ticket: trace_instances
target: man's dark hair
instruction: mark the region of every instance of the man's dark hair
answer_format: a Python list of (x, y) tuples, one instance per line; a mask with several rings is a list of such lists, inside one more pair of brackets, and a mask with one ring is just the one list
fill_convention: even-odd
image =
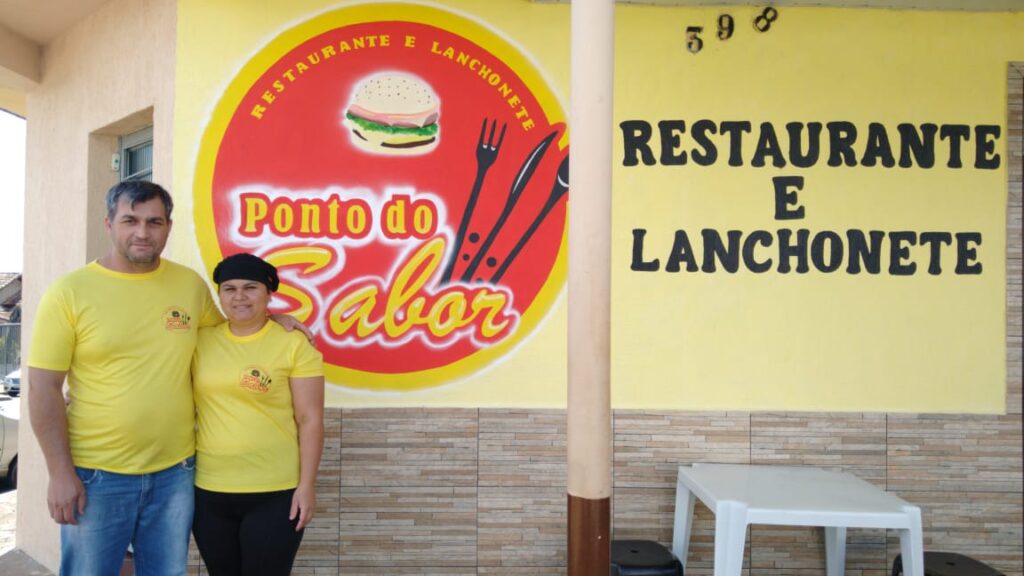
[(157, 197), (161, 199), (165, 208), (166, 218), (170, 221), (173, 208), (173, 202), (169, 193), (157, 183), (141, 180), (127, 180), (114, 185), (108, 192), (106, 198), (107, 217), (112, 221), (116, 216), (118, 204), (121, 198), (127, 198), (130, 207), (134, 207), (138, 202), (145, 202)]

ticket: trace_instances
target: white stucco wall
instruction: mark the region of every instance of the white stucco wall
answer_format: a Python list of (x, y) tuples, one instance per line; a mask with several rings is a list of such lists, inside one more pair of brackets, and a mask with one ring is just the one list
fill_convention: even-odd
[[(118, 135), (152, 122), (154, 126), (154, 180), (171, 189), (171, 160), (177, 6), (175, 0), (113, 0), (44, 48), (40, 83), (27, 97), (27, 148), (24, 287), (24, 356), (28, 357), (36, 306), (44, 289), (55, 278), (84, 264), (105, 245), (101, 205), (103, 194), (117, 176), (110, 170), (109, 145)], [(27, 418), (28, 407), (24, 405), (20, 444), (20, 469), (16, 545), (55, 572), (59, 561), (58, 527), (48, 516), (46, 501), (47, 476), (45, 466)]]

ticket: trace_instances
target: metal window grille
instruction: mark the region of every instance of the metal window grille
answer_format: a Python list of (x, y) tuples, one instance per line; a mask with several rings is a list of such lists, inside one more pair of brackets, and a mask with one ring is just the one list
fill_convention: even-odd
[(121, 160), (121, 180), (152, 180), (153, 156), (153, 130), (151, 126), (124, 136), (120, 138)]

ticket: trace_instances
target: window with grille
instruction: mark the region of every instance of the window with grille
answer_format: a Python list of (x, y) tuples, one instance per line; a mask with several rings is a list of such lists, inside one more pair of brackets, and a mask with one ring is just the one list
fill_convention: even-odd
[(151, 180), (153, 164), (153, 130), (151, 126), (124, 136), (120, 138), (121, 174), (121, 180)]

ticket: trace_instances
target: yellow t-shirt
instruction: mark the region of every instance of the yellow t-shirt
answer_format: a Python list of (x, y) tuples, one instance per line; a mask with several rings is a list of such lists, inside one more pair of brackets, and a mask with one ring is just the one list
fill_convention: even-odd
[(66, 372), (70, 402), (67, 411), (70, 449), (74, 465), (126, 474), (143, 474), (167, 468), (194, 454), (194, 410), (189, 369), (199, 327), (222, 321), (205, 282), (189, 268), (161, 259), (158, 269), (150, 273), (130, 274), (111, 271), (94, 262), (57, 280), (46, 291), (39, 304), (28, 361), (30, 367)]
[(284, 490), (297, 487), (299, 477), (299, 447), (289, 378), (323, 376), (322, 356), (299, 331), (288, 332), (274, 322), (269, 322), (255, 334), (240, 337), (232, 334), (226, 322), (218, 326), (201, 330), (192, 366), (198, 425), (195, 485), (205, 490), (235, 493)]

